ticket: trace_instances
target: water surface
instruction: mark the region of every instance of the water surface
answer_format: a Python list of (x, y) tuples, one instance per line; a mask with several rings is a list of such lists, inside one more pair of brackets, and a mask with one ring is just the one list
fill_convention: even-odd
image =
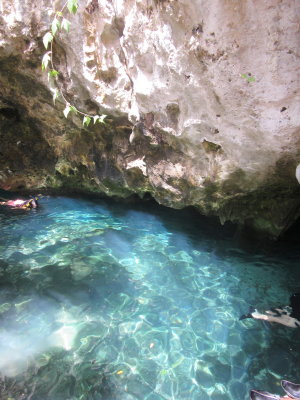
[(0, 210), (1, 235), (0, 240), (0, 399), (57, 400), (247, 400), (249, 389), (254, 388), (282, 393), (279, 386), (281, 378), (300, 382), (300, 336), (297, 330), (251, 320), (239, 321), (239, 316), (254, 305), (262, 311), (269, 307), (287, 303), (290, 294), (299, 289), (299, 253), (296, 248), (278, 248), (266, 252), (247, 252), (235, 246), (230, 229), (222, 229), (216, 224), (189, 211), (173, 211), (151, 204), (130, 206), (110, 201), (78, 198), (44, 197), (38, 210)]

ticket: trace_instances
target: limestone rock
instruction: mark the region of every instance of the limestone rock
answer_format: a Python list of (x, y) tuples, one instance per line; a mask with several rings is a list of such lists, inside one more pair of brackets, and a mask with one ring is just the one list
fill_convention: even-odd
[(253, 227), (275, 237), (285, 230), (299, 215), (300, 193), (295, 171), (300, 159), (299, 67), (299, 5), (289, 0), (260, 1), (190, 0), (99, 0), (79, 1), (79, 10), (75, 16), (67, 16), (71, 23), (70, 33), (57, 36), (53, 49), (55, 67), (60, 71), (59, 84), (66, 99), (84, 112), (108, 115), (106, 124), (84, 129), (79, 115), (64, 120), (62, 98), (54, 105), (46, 74), (41, 71), (40, 64), (44, 51), (42, 37), (49, 29), (51, 18), (49, 11), (60, 10), (62, 1), (2, 0), (0, 7), (0, 142), (0, 188), (15, 190), (41, 188), (75, 189), (125, 197), (135, 193), (142, 197), (147, 192), (163, 205), (179, 208), (191, 205), (208, 215), (218, 215), (222, 222), (229, 220)]

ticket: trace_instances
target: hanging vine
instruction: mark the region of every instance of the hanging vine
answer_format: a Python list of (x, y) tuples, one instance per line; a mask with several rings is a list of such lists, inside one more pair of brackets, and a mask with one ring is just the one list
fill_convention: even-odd
[[(43, 56), (42, 61), (42, 70), (48, 73), (48, 82), (51, 78), (55, 83), (55, 88), (53, 91), (53, 102), (55, 103), (60, 95), (65, 103), (65, 108), (63, 111), (64, 116), (67, 118), (70, 113), (78, 114), (83, 117), (83, 126), (88, 127), (92, 120), (95, 125), (97, 122), (105, 124), (104, 120), (107, 115), (91, 115), (79, 110), (66, 99), (62, 91), (57, 83), (58, 79), (59, 73), (54, 67), (53, 58), (53, 43), (54, 39), (60, 30), (64, 31), (68, 33), (70, 28), (71, 23), (65, 16), (67, 9), (71, 15), (76, 14), (78, 7), (78, 0), (68, 0), (63, 6), (61, 10), (55, 12), (54, 17), (51, 23), (51, 30), (46, 33), (43, 37), (43, 43), (47, 51)], [(50, 49), (48, 49), (50, 44)]]

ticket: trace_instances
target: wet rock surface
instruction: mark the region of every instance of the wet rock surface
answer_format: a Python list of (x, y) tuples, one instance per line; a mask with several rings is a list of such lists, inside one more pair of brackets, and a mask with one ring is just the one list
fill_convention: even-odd
[(49, 28), (51, 21), (48, 10), (59, 10), (60, 2), (13, 2), (4, 0), (1, 5), (0, 60), (0, 188), (13, 190), (49, 188), (60, 190), (78, 190), (122, 197), (136, 194), (141, 197), (150, 195), (160, 203), (175, 208), (193, 206), (205, 215), (218, 215), (222, 222), (229, 220), (276, 237), (290, 226), (299, 214), (300, 191), (295, 173), (299, 160), (299, 113), (297, 107), (298, 76), (297, 5), (287, 0), (274, 2), (262, 1), (255, 5), (249, 2), (230, 4), (221, 0), (215, 0), (208, 5), (206, 1), (120, 1), (116, 5), (104, 0), (81, 2), (78, 13), (71, 20), (71, 33), (60, 35), (54, 45), (54, 63), (60, 74), (60, 84), (67, 100), (85, 112), (108, 115), (106, 124), (84, 129), (78, 116), (65, 120), (62, 113), (64, 106), (59, 99), (54, 107), (46, 76), (40, 67), (43, 50), (42, 38)]

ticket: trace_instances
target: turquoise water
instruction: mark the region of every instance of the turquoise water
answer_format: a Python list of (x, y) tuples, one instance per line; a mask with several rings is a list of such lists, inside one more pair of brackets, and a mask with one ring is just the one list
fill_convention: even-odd
[(251, 320), (239, 321), (239, 316), (248, 311), (250, 304), (262, 311), (269, 307), (287, 303), (290, 294), (299, 289), (299, 251), (295, 248), (278, 246), (264, 253), (244, 251), (235, 245), (230, 231), (190, 211), (173, 211), (148, 203), (141, 205), (125, 205), (112, 201), (57, 197), (43, 197), (38, 211), (0, 210), (1, 235), (0, 240), (0, 398), (39, 400), (184, 400), (247, 400), (249, 389), (254, 388), (280, 393), (280, 378), (300, 382), (300, 335), (298, 330)]

